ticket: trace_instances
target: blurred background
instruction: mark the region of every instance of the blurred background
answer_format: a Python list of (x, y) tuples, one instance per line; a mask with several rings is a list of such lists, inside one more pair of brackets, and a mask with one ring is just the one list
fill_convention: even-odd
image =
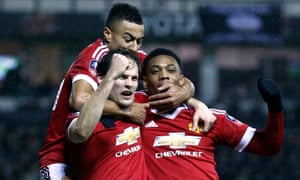
[(175, 50), (184, 62), (184, 74), (194, 82), (197, 90), (196, 97), (202, 100), (211, 107), (225, 109), (233, 116), (259, 129), (263, 128), (266, 121), (267, 111), (266, 106), (260, 97), (256, 87), (257, 79), (261, 76), (274, 79), (279, 85), (281, 90), (285, 109), (285, 126), (284, 147), (279, 155), (272, 157), (263, 157), (245, 153), (239, 153), (229, 148), (219, 147), (216, 153), (217, 168), (222, 180), (272, 179), (277, 180), (286, 179), (293, 180), (300, 179), (299, 129), (300, 105), (300, 53), (299, 49), (300, 41), (300, 2), (289, 0), (181, 0), (131, 0), (125, 1), (99, 0), (0, 0), (0, 157), (0, 180), (33, 180), (38, 179), (38, 151), (42, 145), (48, 124), (51, 107), (60, 82), (64, 74), (81, 50), (97, 38), (102, 36), (103, 24), (109, 9), (114, 2), (128, 2), (138, 7), (142, 13), (146, 30), (143, 49), (148, 52), (157, 47), (167, 47)]

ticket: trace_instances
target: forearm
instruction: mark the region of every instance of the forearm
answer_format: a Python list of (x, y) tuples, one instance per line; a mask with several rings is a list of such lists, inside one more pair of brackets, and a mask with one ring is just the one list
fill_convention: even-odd
[(78, 118), (71, 128), (70, 134), (76, 141), (77, 142), (81, 142), (86, 141), (93, 131), (103, 113), (103, 108), (104, 110), (105, 103), (110, 93), (114, 81), (104, 80), (99, 88), (95, 91), (91, 97), (83, 106), (80, 112), (80, 114)]
[(268, 156), (275, 155), (279, 153), (283, 145), (284, 122), (284, 118), (282, 110), (281, 112), (269, 112), (268, 117), (267, 123), (265, 129), (262, 131), (256, 131), (254, 136), (252, 140), (245, 150), (245, 151), (261, 155)]
[(281, 99), (280, 91), (277, 85), (274, 81), (269, 79), (259, 78), (258, 81), (258, 89), (263, 99), (267, 104), (269, 113), (266, 126), (263, 131), (257, 131), (248, 147), (246, 149), (247, 151), (262, 155), (269, 155), (267, 156), (278, 154), (282, 148), (283, 140), (284, 123), (283, 110)]
[(104, 109), (103, 111), (103, 115), (114, 116), (118, 116), (122, 117), (126, 115), (126, 113), (120, 109), (120, 107), (114, 102), (110, 100), (107, 100), (105, 103)]
[(69, 105), (76, 111), (80, 111), (82, 107), (90, 98), (96, 89), (94, 90), (92, 86), (85, 80), (79, 80), (72, 84), (72, 89), (71, 93), (69, 97)]

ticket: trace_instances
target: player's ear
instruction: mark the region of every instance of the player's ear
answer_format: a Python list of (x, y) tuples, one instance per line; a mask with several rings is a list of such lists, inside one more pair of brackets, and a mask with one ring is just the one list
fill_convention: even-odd
[(104, 27), (103, 32), (104, 36), (104, 40), (105, 39), (107, 43), (111, 42), (112, 36), (112, 32), (110, 28), (108, 27)]

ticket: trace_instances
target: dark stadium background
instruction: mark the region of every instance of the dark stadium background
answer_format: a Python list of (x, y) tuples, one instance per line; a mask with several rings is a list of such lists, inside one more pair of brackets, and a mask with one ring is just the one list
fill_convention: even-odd
[[(202, 100), (211, 107), (226, 109), (229, 113), (255, 127), (262, 128), (265, 122), (266, 112), (266, 106), (260, 97), (256, 88), (256, 81), (260, 75), (274, 79), (279, 85), (281, 89), (285, 110), (285, 126), (284, 147), (279, 155), (268, 158), (245, 153), (239, 153), (231, 149), (223, 147), (218, 147), (216, 154), (217, 167), (222, 180), (237, 180), (268, 179), (277, 180), (286, 179), (293, 180), (300, 179), (300, 147), (299, 123), (300, 111), (300, 37), (299, 33), (300, 21), (300, 3), (290, 0), (283, 1), (265, 0), (224, 0), (220, 1), (174, 0), (161, 1), (157, 0), (134, 0), (127, 1), (139, 7), (143, 14), (146, 31), (143, 49), (148, 52), (155, 47), (162, 46), (174, 49), (184, 61), (184, 72), (195, 84), (197, 89), (196, 97)], [(43, 142), (47, 127), (52, 103), (55, 97), (56, 92), (64, 73), (82, 48), (102, 34), (103, 21), (111, 4), (120, 1), (98, 0), (66, 0), (62, 1), (30, 0), (0, 0), (0, 157), (0, 180), (33, 180), (38, 179), (38, 158), (37, 153)]]

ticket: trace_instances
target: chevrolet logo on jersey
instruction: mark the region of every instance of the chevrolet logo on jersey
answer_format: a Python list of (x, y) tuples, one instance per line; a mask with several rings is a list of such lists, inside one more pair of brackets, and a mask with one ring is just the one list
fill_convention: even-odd
[(155, 138), (153, 146), (168, 146), (173, 149), (186, 148), (187, 145), (198, 146), (201, 138), (202, 137), (194, 136), (186, 136), (184, 132), (179, 132), (177, 133), (169, 133), (169, 135), (167, 136), (158, 136)]
[(138, 138), (140, 137), (140, 128), (138, 127), (133, 129), (132, 127), (127, 127), (129, 128), (124, 129), (124, 132), (123, 133), (116, 136), (116, 144), (117, 146), (122, 144), (127, 143), (129, 145), (136, 143)]

